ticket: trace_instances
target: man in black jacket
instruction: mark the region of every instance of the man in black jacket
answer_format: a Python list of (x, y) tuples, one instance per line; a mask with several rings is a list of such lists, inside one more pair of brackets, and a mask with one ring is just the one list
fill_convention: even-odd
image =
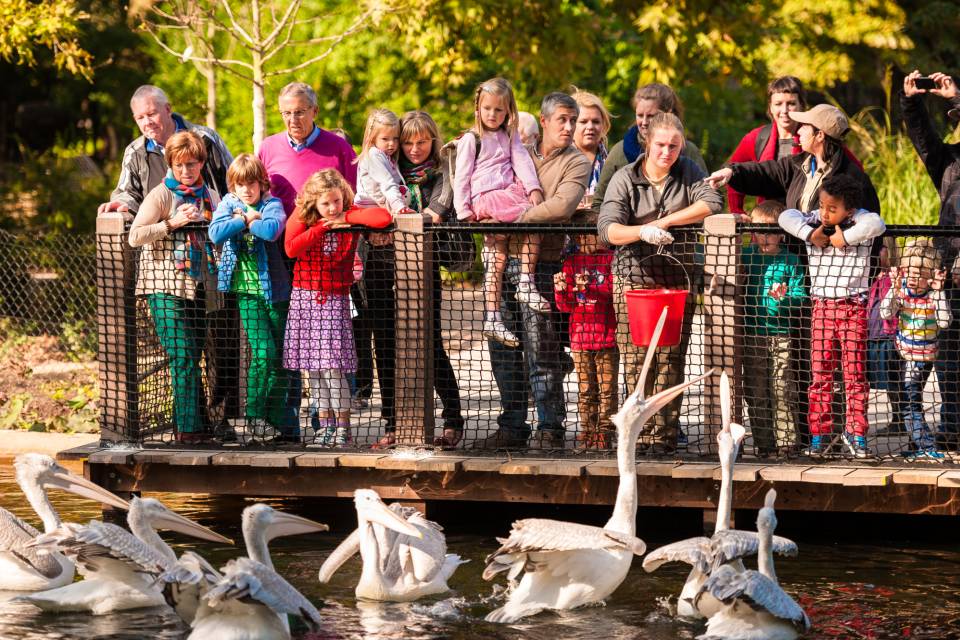
[[(922, 75), (916, 70), (905, 77), (901, 105), (908, 134), (938, 192), (941, 202), (938, 225), (955, 226), (960, 224), (960, 143), (947, 144), (935, 129), (924, 104), (923, 94), (931, 93), (949, 101), (950, 107), (948, 114), (954, 119), (960, 119), (960, 96), (953, 78), (943, 73), (933, 73), (929, 76), (935, 83), (935, 88), (928, 90), (916, 88), (916, 79)], [(956, 325), (960, 307), (960, 261), (957, 254), (960, 249), (960, 237), (938, 239), (938, 247), (943, 255), (944, 264), (951, 265), (952, 278), (947, 280), (946, 289), (955, 320), (952, 327), (942, 334), (940, 340), (940, 353), (936, 369), (941, 398), (941, 421), (937, 436), (938, 447), (956, 450), (960, 436), (960, 331)]]

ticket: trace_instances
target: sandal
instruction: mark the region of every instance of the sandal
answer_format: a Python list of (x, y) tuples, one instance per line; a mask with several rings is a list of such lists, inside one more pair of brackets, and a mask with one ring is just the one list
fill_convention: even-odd
[(396, 436), (394, 432), (387, 432), (375, 443), (371, 445), (371, 449), (388, 449), (396, 446)]
[(443, 450), (454, 450), (460, 441), (461, 441), (463, 434), (462, 430), (451, 428), (445, 428), (443, 431), (443, 435), (434, 439), (434, 446), (439, 447)]

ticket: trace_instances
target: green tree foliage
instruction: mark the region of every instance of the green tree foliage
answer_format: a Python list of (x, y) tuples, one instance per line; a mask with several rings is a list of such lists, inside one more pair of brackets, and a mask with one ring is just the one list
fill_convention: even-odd
[(55, 66), (59, 69), (91, 80), (93, 75), (93, 57), (80, 43), (79, 39), (82, 22), (89, 19), (90, 15), (81, 10), (73, 0), (0, 0), (0, 57), (7, 61), (32, 67), (37, 64), (37, 49), (45, 49), (52, 52)]

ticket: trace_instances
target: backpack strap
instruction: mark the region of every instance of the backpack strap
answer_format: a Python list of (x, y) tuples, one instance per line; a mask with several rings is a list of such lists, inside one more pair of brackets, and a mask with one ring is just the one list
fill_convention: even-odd
[(755, 160), (759, 161), (762, 153), (771, 137), (773, 125), (772, 123), (768, 123), (760, 128), (754, 144), (754, 156)]

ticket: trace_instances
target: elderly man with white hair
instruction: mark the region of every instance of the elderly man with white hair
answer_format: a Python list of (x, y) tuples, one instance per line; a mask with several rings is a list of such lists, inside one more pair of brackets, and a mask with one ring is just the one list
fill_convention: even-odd
[(167, 96), (160, 88), (152, 85), (143, 85), (136, 90), (130, 100), (132, 114), (142, 134), (126, 147), (123, 158), (118, 183), (108, 202), (101, 204), (97, 214), (114, 211), (135, 214), (147, 193), (162, 182), (167, 173), (167, 166), (163, 153), (164, 146), (169, 138), (176, 132), (187, 130), (196, 132), (203, 140), (207, 153), (207, 159), (203, 168), (203, 183), (213, 189), (222, 197), (227, 191), (226, 172), (233, 159), (223, 140), (213, 129), (191, 123), (181, 115), (173, 111)]

